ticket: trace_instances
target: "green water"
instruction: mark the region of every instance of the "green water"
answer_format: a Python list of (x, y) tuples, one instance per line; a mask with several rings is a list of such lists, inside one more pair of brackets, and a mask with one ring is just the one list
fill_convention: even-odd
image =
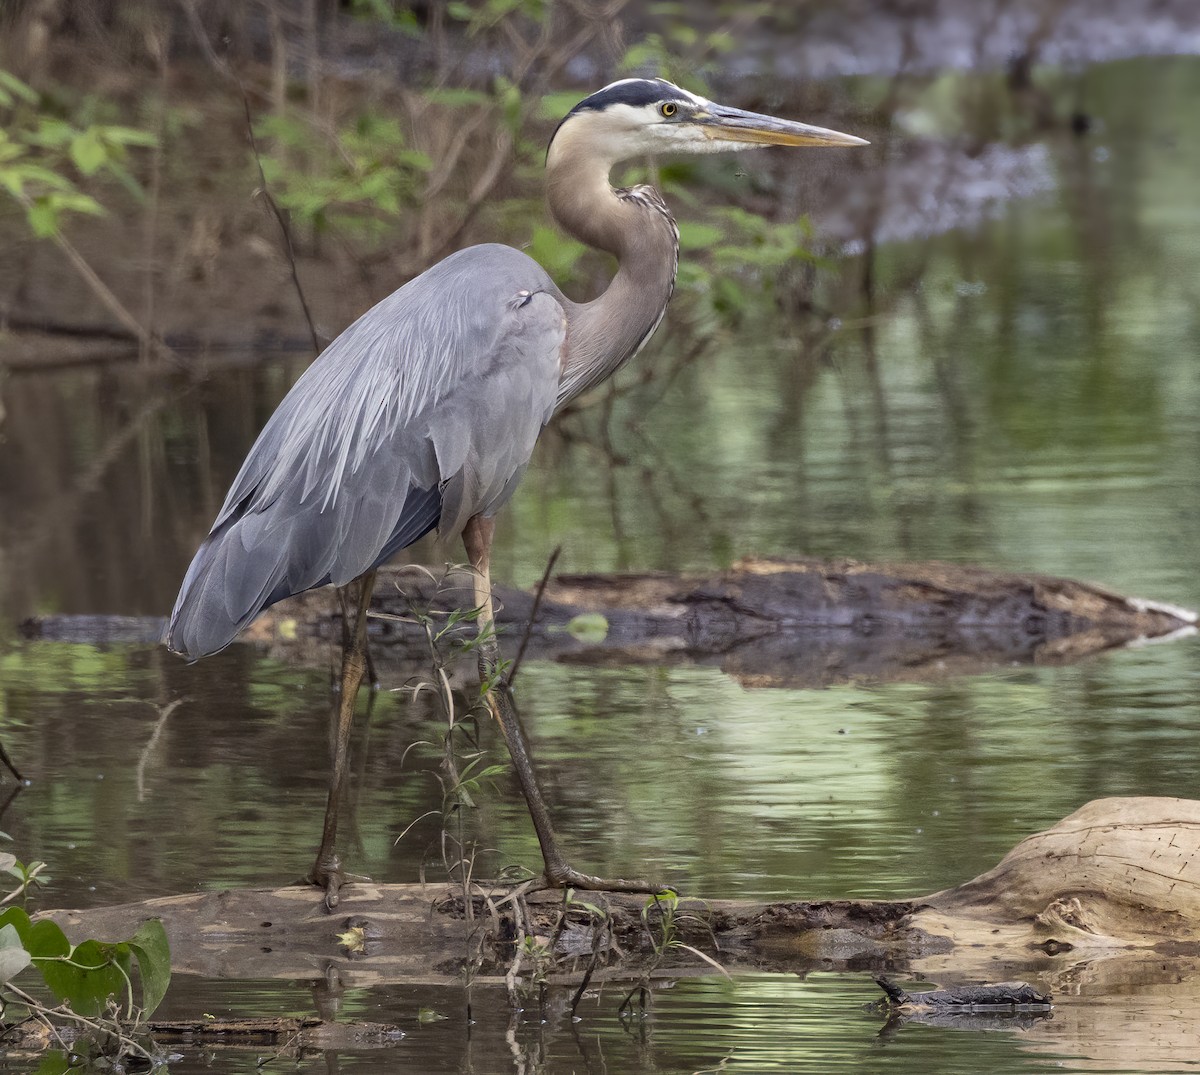
[[(1079, 73), (1078, 90), (1100, 122), (1084, 140), (1059, 130), (1042, 136), (1054, 189), (997, 207), (986, 224), (880, 248), (870, 300), (862, 295), (863, 257), (827, 261), (816, 289), (829, 318), (765, 317), (724, 329), (671, 384), (631, 393), (615, 407), (606, 442), (594, 412), (545, 440), (499, 531), (494, 577), (530, 586), (561, 542), (560, 570), (714, 568), (747, 554), (943, 559), (1067, 575), (1192, 608), (1200, 606), (1200, 196), (1200, 61), (1128, 61)], [(1200, 649), (1193, 639), (1115, 653), (1070, 667), (1009, 667), (976, 676), (802, 690), (749, 690), (715, 667), (592, 669), (535, 662), (522, 671), (521, 702), (563, 837), (580, 865), (601, 873), (650, 872), (707, 897), (891, 897), (927, 893), (983, 872), (1017, 841), (1100, 795), (1196, 795), (1200, 773)], [(90, 905), (211, 887), (287, 882), (309, 866), (324, 798), (328, 670), (284, 668), (243, 645), (190, 668), (153, 647), (9, 642), (0, 651), (0, 720), (5, 748), (33, 779), (0, 821), (22, 857), (51, 863), (46, 905)], [(622, 1023), (613, 986), (577, 1025), (559, 1013), (511, 1015), (503, 995), (476, 990), (469, 1029), (460, 990), (350, 990), (339, 1002), (346, 1017), (396, 1020), (409, 1034), (395, 1049), (307, 1061), (369, 1071), (1153, 1071), (1193, 1067), (1191, 993), (1159, 982), (1102, 984), (1084, 974), (1050, 1021), (1020, 1033), (909, 1026), (881, 1039), (882, 1018), (862, 1009), (878, 992), (865, 975), (695, 977), (655, 990), (648, 1020)], [(241, 457), (302, 362), (289, 360), (218, 370), (196, 390), (120, 368), (8, 377), (0, 453), (0, 600), (7, 624), (36, 611), (162, 614)], [(431, 751), (405, 749), (438, 733), (436, 712), (385, 692), (375, 704), (348, 845), (354, 866), (381, 880), (414, 881), (432, 860), (433, 822), (419, 823), (398, 847), (394, 836), (439, 800)], [(308, 1013), (323, 1002), (307, 984), (177, 979), (163, 1015)], [(482, 799), (474, 828), (499, 862), (537, 863), (536, 846), (514, 783), (505, 777)], [(639, 360), (667, 367), (687, 342), (669, 335)], [(216, 1070), (249, 1070), (253, 1054), (213, 1059)], [(449, 1018), (420, 1024), (421, 1006)]]

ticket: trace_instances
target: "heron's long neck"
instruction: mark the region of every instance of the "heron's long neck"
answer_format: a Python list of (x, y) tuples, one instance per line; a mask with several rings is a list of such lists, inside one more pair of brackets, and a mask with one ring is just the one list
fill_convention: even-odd
[(675, 224), (660, 196), (650, 187), (637, 187), (627, 191), (615, 192), (608, 182), (607, 168), (591, 160), (557, 160), (552, 156), (547, 169), (548, 199), (552, 213), (564, 229), (589, 245), (614, 254), (618, 260), (618, 271), (607, 289), (593, 301), (581, 304), (568, 303), (568, 332), (559, 407), (605, 379), (638, 351), (660, 322), (673, 290), (678, 258), (678, 236)]

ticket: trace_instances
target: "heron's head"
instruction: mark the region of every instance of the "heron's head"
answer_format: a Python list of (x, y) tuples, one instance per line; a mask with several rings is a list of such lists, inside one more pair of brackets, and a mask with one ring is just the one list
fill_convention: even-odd
[(751, 145), (818, 146), (859, 146), (868, 144), (864, 139), (815, 126), (754, 113), (714, 103), (662, 79), (629, 78), (615, 82), (579, 102), (561, 122), (550, 140), (547, 162), (552, 165), (564, 154), (585, 154), (609, 165), (633, 157), (666, 153), (708, 153), (739, 149)]

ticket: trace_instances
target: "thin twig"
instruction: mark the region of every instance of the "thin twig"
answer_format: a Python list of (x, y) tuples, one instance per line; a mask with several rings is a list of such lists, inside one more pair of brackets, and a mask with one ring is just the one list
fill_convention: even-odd
[(194, 0), (179, 0), (192, 27), (194, 35), (210, 64), (223, 76), (236, 85), (242, 100), (249, 142), (260, 178), (260, 190), (270, 209), (280, 229), (293, 283), (309, 329), (314, 353), (319, 354), (321, 350), (320, 342), (298, 274), (293, 246), (286, 220), (269, 191), (254, 132), (249, 98), (242, 80), (229, 64), (218, 55), (208, 38)]
[(151, 735), (140, 754), (136, 769), (136, 779), (138, 802), (143, 802), (145, 798), (145, 770), (150, 755), (161, 736), (164, 727), (171, 714), (181, 705), (190, 700), (185, 696), (172, 701), (160, 709), (159, 716)]
[[(143, 271), (143, 312), (148, 332), (156, 337), (156, 276), (157, 244), (163, 169), (163, 146), (166, 136), (165, 114), (168, 91), (168, 62), (164, 40), (160, 26), (153, 24), (147, 30), (147, 42), (154, 58), (158, 74), (158, 94), (155, 113), (155, 141), (151, 153), (151, 169), (143, 233)], [(140, 357), (144, 362), (152, 356), (143, 345)]]
[(558, 545), (554, 550), (549, 558), (545, 570), (536, 590), (528, 621), (515, 658), (507, 677), (507, 682), (510, 688), (515, 680), (528, 645), (544, 593), (552, 571), (562, 551), (562, 546)]
[(241, 92), (246, 121), (247, 135), (260, 179), (259, 191), (270, 209), (279, 227), (285, 252), (289, 265), (291, 277), (309, 330), (315, 355), (321, 352), (321, 345), (298, 273), (294, 249), (289, 229), (283, 214), (269, 190), (254, 131), (249, 99), (241, 82), (237, 79), (237, 84)]
[(65, 1006), (47, 1008), (30, 995), (9, 982), (4, 983), (5, 990), (13, 994), (36, 1015), (53, 1028), (48, 1016), (54, 1016), (75, 1022), (89, 1029), (115, 1038), (123, 1049), (135, 1052), (147, 1060), (153, 1060), (152, 1055), (138, 1042), (124, 1033), (118, 1022), (114, 1019), (112, 1027), (75, 1013)]
[(13, 775), (21, 784), (25, 784), (25, 779), (15, 766), (4, 747), (0, 742), (0, 761)]
[(31, 882), (35, 880), (45, 869), (47, 864), (43, 862), (39, 862), (32, 867), (20, 885), (15, 889), (2, 898), (0, 898), (0, 905), (6, 904), (27, 892)]
[(591, 957), (579, 986), (573, 996), (569, 1006), (570, 1013), (572, 1018), (576, 1017), (578, 1007), (589, 985), (594, 972), (598, 964), (605, 931), (601, 928), (601, 924), (593, 923), (593, 929), (592, 948)]
[(102, 303), (137, 340), (147, 353), (171, 359), (182, 366), (181, 361), (169, 347), (145, 328), (104, 282), (74, 245), (61, 232), (55, 231), (51, 237), (84, 281)]
[(511, 1008), (515, 1011), (521, 1007), (517, 985), (519, 979), (525, 942), (527, 935), (526, 916), (524, 912), (523, 900), (512, 900), (512, 908), (516, 932), (513, 958), (505, 974), (504, 979)]

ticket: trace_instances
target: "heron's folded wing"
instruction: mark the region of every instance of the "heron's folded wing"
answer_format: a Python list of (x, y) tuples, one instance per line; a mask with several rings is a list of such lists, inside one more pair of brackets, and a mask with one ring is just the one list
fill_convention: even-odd
[(505, 247), (487, 245), (456, 253), (383, 301), (347, 329), (295, 383), (253, 446), (210, 532), (187, 573), (167, 632), (170, 648), (194, 657), (221, 650), (262, 608), (289, 595), (325, 583), (345, 584), (438, 526), (445, 537), (455, 535), (473, 514), (493, 514), (510, 495), (555, 404), (565, 323), (556, 293), (542, 269), (524, 255)]

